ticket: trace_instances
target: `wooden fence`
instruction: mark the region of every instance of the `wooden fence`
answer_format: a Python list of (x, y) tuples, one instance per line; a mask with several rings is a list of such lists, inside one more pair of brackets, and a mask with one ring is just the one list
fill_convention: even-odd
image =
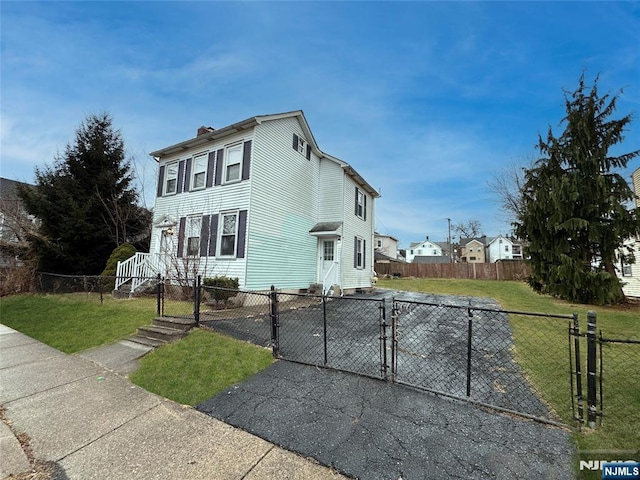
[(530, 266), (523, 261), (505, 261), (494, 263), (457, 263), (435, 264), (397, 263), (375, 263), (375, 270), (379, 276), (385, 275), (405, 277), (430, 278), (446, 278), (492, 280), (525, 280), (531, 273)]

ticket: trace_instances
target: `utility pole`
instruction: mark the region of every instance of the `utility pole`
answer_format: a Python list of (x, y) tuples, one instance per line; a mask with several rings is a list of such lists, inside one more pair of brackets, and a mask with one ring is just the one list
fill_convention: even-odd
[(451, 244), (451, 220), (450, 218), (446, 218), (446, 219), (448, 222), (448, 249), (449, 251), (450, 263), (453, 263), (452, 249)]

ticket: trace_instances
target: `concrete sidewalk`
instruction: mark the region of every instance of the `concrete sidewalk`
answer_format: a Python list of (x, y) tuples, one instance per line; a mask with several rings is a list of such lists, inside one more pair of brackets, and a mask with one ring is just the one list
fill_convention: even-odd
[(0, 426), (0, 479), (37, 469), (48, 469), (53, 479), (237, 479), (329, 479), (346, 478), (330, 469), (183, 405), (164, 399), (130, 383), (122, 374), (131, 370), (137, 358), (146, 352), (125, 343), (85, 352), (81, 355), (67, 355), (0, 324), (0, 404), (2, 408)]

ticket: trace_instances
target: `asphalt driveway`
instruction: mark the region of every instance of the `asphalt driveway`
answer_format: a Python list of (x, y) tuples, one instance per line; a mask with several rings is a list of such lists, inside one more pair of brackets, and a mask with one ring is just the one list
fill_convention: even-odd
[(364, 479), (434, 479), (445, 478), (478, 479), (494, 478), (501, 479), (525, 478), (572, 479), (572, 457), (574, 449), (567, 431), (534, 422), (486, 411), (467, 403), (358, 375), (284, 361), (278, 361), (254, 377), (200, 404), (196, 409), (283, 447), (313, 458), (349, 476)]
[[(535, 393), (514, 358), (511, 329), (506, 315), (489, 309), (499, 310), (499, 305), (492, 299), (381, 290), (374, 293), (329, 299), (324, 305), (319, 298), (293, 297), (294, 301), (280, 302), (278, 358), (380, 378), (390, 378), (393, 372), (396, 382), (454, 396), (469, 398), (475, 401), (555, 421), (557, 417)], [(207, 326), (225, 334), (263, 346), (271, 345), (271, 321), (268, 308), (239, 313), (236, 318), (224, 318), (202, 322)], [(390, 330), (392, 299), (401, 307), (395, 331)], [(473, 319), (471, 354), (468, 350), (468, 324), (470, 315)], [(392, 334), (397, 340), (394, 359), (391, 344)], [(381, 326), (383, 314), (388, 326), (383, 332)], [(383, 335), (388, 338), (383, 349), (380, 339)], [(485, 310), (468, 311), (468, 307)], [(233, 315), (232, 309), (225, 316)]]

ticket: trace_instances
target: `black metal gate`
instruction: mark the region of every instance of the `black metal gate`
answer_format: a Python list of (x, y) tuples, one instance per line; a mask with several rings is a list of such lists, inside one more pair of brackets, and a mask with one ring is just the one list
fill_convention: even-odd
[[(544, 396), (558, 385), (555, 379), (545, 378), (544, 372), (552, 370), (554, 376), (564, 374), (566, 388), (563, 393), (569, 409), (569, 381), (566, 366), (567, 348), (564, 340), (568, 322), (574, 318), (569, 315), (555, 315), (505, 311), (468, 305), (446, 305), (394, 299), (391, 320), (392, 355), (390, 376), (393, 381), (447, 396), (554, 423), (561, 423), (567, 412), (559, 412), (550, 407)], [(565, 372), (557, 372), (559, 358)], [(519, 335), (514, 336), (513, 328), (520, 329)], [(527, 336), (529, 329), (536, 334)], [(535, 328), (530, 327), (535, 321)]]
[[(356, 297), (315, 297), (306, 295), (278, 294), (276, 336), (277, 346), (274, 352), (278, 358), (356, 373), (376, 378), (386, 379), (387, 365), (387, 348), (386, 344), (385, 303), (384, 299), (376, 299)], [(293, 308), (282, 307), (288, 302), (298, 303), (301, 307)]]

